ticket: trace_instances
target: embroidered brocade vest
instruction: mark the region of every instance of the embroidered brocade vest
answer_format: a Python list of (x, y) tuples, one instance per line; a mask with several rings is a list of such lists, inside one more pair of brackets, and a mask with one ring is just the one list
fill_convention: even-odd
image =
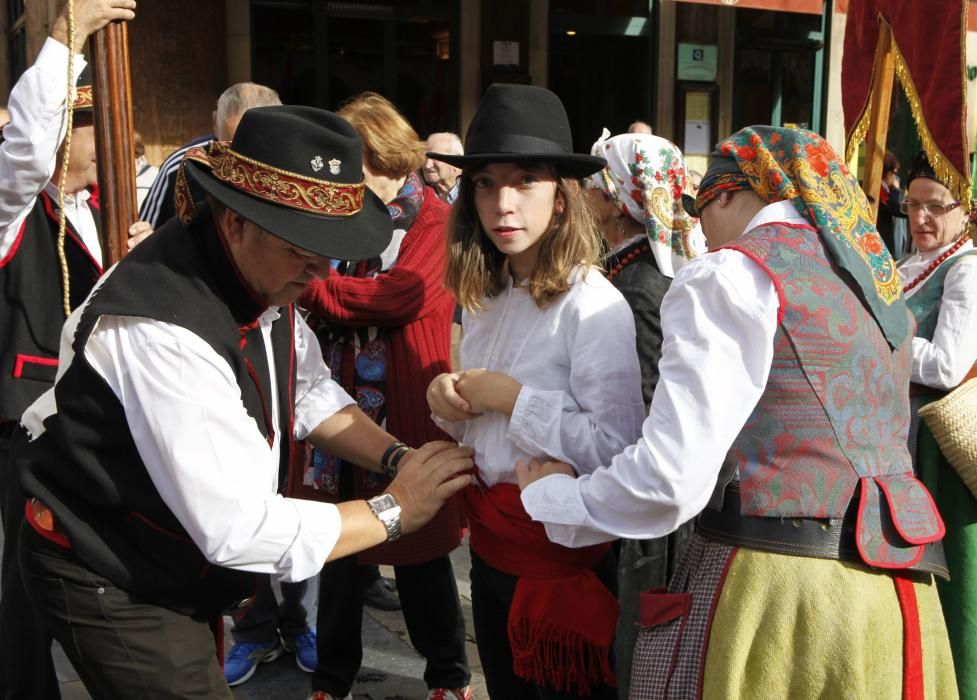
[(757, 227), (729, 246), (751, 257), (771, 276), (780, 298), (780, 317), (774, 340), (774, 354), (767, 385), (757, 405), (727, 455), (722, 473), (739, 478), (742, 515), (774, 517), (843, 518), (853, 497), (859, 499), (855, 535), (860, 557), (869, 565), (884, 568), (903, 568), (919, 562), (925, 544), (941, 539), (945, 528), (928, 491), (914, 476), (906, 444), (910, 417), (908, 389), (911, 360), (911, 337), (893, 351), (864, 304), (832, 264), (815, 229), (804, 226), (773, 224)]
[[(210, 564), (159, 495), (138, 452), (123, 408), (110, 387), (85, 359), (85, 345), (100, 316), (109, 315), (150, 318), (181, 326), (203, 339), (227, 362), (241, 391), (241, 402), (251, 420), (240, 430), (256, 430), (269, 444), (273, 442), (269, 366), (257, 317), (264, 310), (242, 286), (212, 224), (210, 211), (204, 207), (188, 228), (173, 219), (128, 255), (94, 294), (79, 321), (74, 340), (74, 358), (54, 387), (58, 411), (44, 421), (46, 432), (28, 446), (28, 461), (20, 466), (25, 494), (36, 497), (53, 511), (73, 550), (87, 565), (131, 593), (181, 613), (212, 615), (253, 594), (256, 575)], [(280, 439), (279, 484), (285, 489), (292, 439), (295, 376), (294, 313), (289, 306), (272, 325), (271, 338), (278, 391)], [(200, 455), (199, 470), (208, 469), (207, 455)]]
[(943, 295), (945, 279), (949, 271), (957, 262), (970, 255), (977, 255), (977, 250), (969, 250), (944, 261), (923, 283), (916, 293), (906, 299), (906, 303), (916, 320), (917, 327), (916, 336), (928, 340), (932, 340), (938, 320)]
[[(43, 191), (37, 198), (33, 209), (26, 218), (10, 251), (0, 262), (0, 286), (3, 296), (0, 305), (0, 421), (18, 421), (28, 406), (53, 384), (57, 369), (61, 329), (64, 323), (62, 276), (57, 250), (58, 226), (56, 202)], [(102, 272), (100, 261), (94, 260), (69, 220), (64, 248), (69, 272), (71, 309), (82, 304)], [(99, 225), (97, 202), (90, 200), (95, 222)]]

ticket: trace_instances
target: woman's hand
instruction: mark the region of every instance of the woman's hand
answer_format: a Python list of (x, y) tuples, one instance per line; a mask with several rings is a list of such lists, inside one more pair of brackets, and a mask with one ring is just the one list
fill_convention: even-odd
[(460, 377), (459, 373), (442, 373), (433, 380), (427, 389), (426, 398), (433, 414), (437, 417), (450, 422), (465, 421), (481, 415), (473, 412), (470, 403), (458, 393), (456, 385)]
[(491, 372), (484, 369), (470, 369), (458, 374), (454, 389), (468, 404), (467, 410), (479, 414), (489, 410), (501, 413), (510, 417), (522, 387), (520, 383), (508, 375), (497, 372)]
[(550, 461), (542, 462), (535, 458), (530, 460), (528, 464), (520, 460), (516, 463), (515, 468), (518, 484), (521, 491), (536, 481), (552, 474), (565, 474), (576, 478), (576, 474), (571, 466), (565, 463), (556, 461)]

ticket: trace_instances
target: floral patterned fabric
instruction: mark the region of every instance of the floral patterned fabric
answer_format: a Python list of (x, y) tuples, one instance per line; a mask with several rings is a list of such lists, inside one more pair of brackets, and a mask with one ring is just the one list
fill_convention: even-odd
[[(805, 130), (767, 126), (755, 126), (742, 129), (720, 143), (711, 158), (709, 170), (714, 172), (714, 161), (731, 159), (747, 178), (754, 192), (766, 202), (789, 200), (819, 232), (833, 262), (853, 277), (874, 317), (892, 348), (898, 347), (911, 331), (902, 296), (900, 279), (893, 261), (876, 230), (870, 206), (855, 177), (826, 141), (816, 134)], [(703, 179), (702, 188), (711, 187), (708, 174)]]
[(622, 134), (612, 137), (605, 128), (601, 137), (592, 147), (592, 154), (606, 159), (607, 165), (603, 170), (589, 177), (589, 183), (602, 190), (620, 210), (644, 225), (659, 270), (669, 277), (690, 260), (705, 251), (705, 241), (697, 220), (688, 216), (682, 205), (682, 195), (686, 188), (688, 177), (686, 166), (680, 150), (672, 143), (660, 137), (643, 134)]

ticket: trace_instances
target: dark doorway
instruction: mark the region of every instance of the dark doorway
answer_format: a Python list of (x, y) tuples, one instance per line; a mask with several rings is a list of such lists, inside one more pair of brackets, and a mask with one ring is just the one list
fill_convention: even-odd
[(654, 127), (652, 106), (654, 85), (652, 24), (648, 0), (553, 0), (550, 7), (549, 65), (548, 86), (561, 98), (568, 112), (575, 150), (587, 153), (605, 126), (614, 134), (626, 131), (629, 124), (637, 120), (646, 121)]
[(364, 91), (376, 91), (391, 100), (406, 116), (422, 138), (434, 131), (457, 130), (457, 54), (458, 0), (419, 0), (409, 3), (329, 2), (322, 0), (252, 0), (252, 73), (254, 81), (276, 87), (285, 103), (313, 105), (334, 111), (347, 99)]

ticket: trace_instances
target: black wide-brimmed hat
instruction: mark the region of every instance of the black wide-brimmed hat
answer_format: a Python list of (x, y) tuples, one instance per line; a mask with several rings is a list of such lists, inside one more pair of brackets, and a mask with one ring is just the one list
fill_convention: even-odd
[(603, 158), (573, 152), (572, 137), (566, 112), (559, 98), (552, 92), (541, 87), (511, 84), (494, 84), (487, 89), (467, 132), (463, 155), (428, 153), (428, 157), (462, 168), (500, 162), (550, 163), (561, 172), (578, 177), (585, 177), (602, 169), (607, 164)]
[[(184, 171), (207, 193), (260, 228), (303, 249), (327, 257), (346, 260), (359, 260), (374, 257), (388, 247), (392, 234), (392, 220), (384, 203), (365, 185), (362, 167), (362, 144), (353, 126), (337, 115), (317, 108), (297, 106), (270, 106), (246, 110), (231, 142), (214, 141), (188, 151), (183, 162)], [(177, 193), (177, 203), (181, 219), (188, 221), (194, 214), (187, 192)]]

